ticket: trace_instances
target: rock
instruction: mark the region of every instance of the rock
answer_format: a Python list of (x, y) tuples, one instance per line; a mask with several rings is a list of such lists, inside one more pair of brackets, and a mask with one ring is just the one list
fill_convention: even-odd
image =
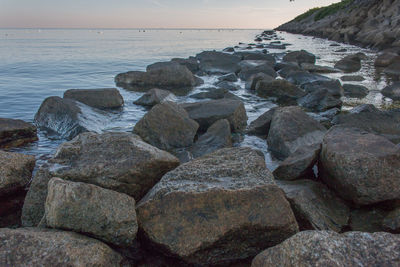
[(340, 70), (330, 67), (326, 66), (322, 66), (309, 63), (302, 63), (301, 66), (302, 69), (306, 71), (308, 71), (314, 73), (335, 73), (340, 72)]
[(137, 105), (147, 106), (151, 107), (166, 101), (171, 101), (175, 98), (174, 94), (169, 91), (165, 90), (159, 89), (154, 88), (145, 93), (144, 95), (135, 101), (133, 103)]
[(382, 210), (374, 207), (366, 207), (364, 208), (356, 209), (351, 212), (351, 216), (349, 221), (351, 230), (354, 231), (367, 232), (371, 233), (378, 232), (382, 232), (383, 230), (382, 224), (383, 220), (387, 214), (387, 211)]
[(224, 49), (223, 48), (223, 52), (235, 52), (235, 49), (232, 47), (228, 47)]
[(298, 107), (294, 106), (290, 107), (278, 108), (274, 113), (267, 140), (269, 148), (274, 156), (280, 159), (284, 160), (301, 147), (317, 145), (321, 144), (325, 133), (326, 129), (316, 121), (310, 117)]
[(239, 78), (242, 80), (247, 81), (252, 75), (260, 73), (264, 73), (274, 78), (277, 76), (272, 64), (268, 61), (252, 60), (244, 60), (239, 63), (239, 65), (241, 69), (239, 74)]
[(334, 52), (338, 53), (342, 53), (347, 52), (347, 49), (342, 48), (342, 49), (335, 50)]
[(301, 87), (305, 84), (310, 83), (312, 83), (318, 81), (331, 81), (331, 79), (327, 77), (317, 74), (313, 74), (308, 72), (302, 71), (290, 71), (286, 77), (285, 78), (290, 82)]
[(143, 140), (152, 145), (164, 150), (170, 150), (174, 148), (188, 147), (192, 145), (197, 131), (199, 127), (198, 123), (191, 119), (186, 111), (178, 105), (172, 102), (164, 102), (153, 107), (135, 126), (133, 130), (134, 133), (139, 135)]
[(227, 98), (240, 100), (240, 98), (233, 94), (228, 91), (230, 90), (223, 88), (215, 88), (209, 91), (197, 93), (190, 96), (191, 98), (200, 99), (218, 99)]
[(180, 64), (181, 65), (185, 66), (194, 74), (198, 72), (199, 70), (199, 64), (198, 60), (194, 57), (190, 56), (192, 57), (186, 58), (188, 59), (182, 58), (174, 58), (170, 61), (175, 62), (176, 62)]
[(339, 80), (320, 80), (312, 82), (303, 84), (301, 87), (303, 89), (307, 92), (310, 93), (324, 89), (328, 91), (331, 95), (336, 97), (340, 97), (344, 95), (344, 90)]
[(316, 60), (316, 56), (304, 50), (300, 50), (302, 51), (297, 51), (291, 52), (287, 54), (283, 57), (283, 61), (290, 62), (297, 62), (300, 66), (300, 64), (305, 63), (315, 64)]
[(392, 64), (396, 61), (400, 61), (400, 56), (396, 53), (388, 52), (390, 53), (384, 53), (380, 55), (376, 58), (375, 63), (374, 62), (375, 67), (387, 67)]
[(232, 82), (224, 81), (220, 82), (219, 81), (216, 85), (217, 87), (229, 90), (230, 91), (237, 91), (241, 89), (242, 88), (238, 85)]
[(389, 213), (383, 220), (382, 225), (385, 230), (394, 233), (399, 234), (400, 232), (400, 208), (397, 208)]
[(231, 73), (224, 75), (218, 78), (218, 81), (224, 81), (233, 82), (237, 82), (238, 80), (238, 79), (235, 73)]
[(275, 178), (281, 180), (295, 180), (303, 178), (310, 178), (314, 177), (313, 168), (317, 161), (319, 156), (320, 150), (320, 145), (315, 145), (313, 146), (301, 147), (292, 154), (282, 162), (279, 165), (273, 172)]
[(52, 164), (39, 170), (33, 180), (25, 201), (22, 216), (22, 221), (24, 226), (36, 226), (43, 215), (43, 209), (47, 193), (47, 186), (48, 182), (52, 177), (56, 177), (71, 181), (88, 183), (129, 195), (139, 201), (153, 185), (157, 183), (164, 174), (179, 165), (179, 160), (170, 154), (145, 143), (136, 136), (129, 133), (109, 133), (102, 134), (86, 133), (80, 135), (72, 141), (62, 144), (58, 149), (54, 157), (48, 161)]
[(247, 134), (252, 135), (257, 135), (263, 137), (267, 137), (269, 132), (272, 119), (276, 108), (272, 108), (264, 113), (255, 120), (251, 122), (248, 128), (247, 133)]
[(121, 266), (122, 261), (122, 257), (105, 244), (95, 239), (89, 238), (75, 233), (69, 232), (38, 228), (28, 228), (10, 229), (4, 228), (0, 230), (0, 261), (2, 265), (7, 266), (69, 266), (74, 267), (97, 266)]
[(209, 127), (207, 131), (204, 135), (200, 136), (198, 140), (194, 144), (191, 150), (193, 157), (196, 158), (213, 152), (219, 149), (228, 147), (232, 146), (231, 131), (230, 125), (228, 120), (223, 119), (217, 121)]
[(278, 181), (277, 183), (279, 187), (283, 189), (290, 203), (299, 224), (300, 230), (329, 230), (337, 232), (341, 232), (347, 225), (350, 217), (350, 210), (346, 203), (335, 195), (328, 187), (321, 183), (310, 180), (299, 180), (297, 181)]
[(92, 107), (100, 109), (108, 109), (119, 108), (123, 106), (124, 102), (123, 98), (119, 92), (116, 88), (105, 88), (103, 89), (71, 89), (64, 92), (64, 98), (72, 99), (80, 102)]
[(188, 113), (190, 118), (194, 120), (199, 123), (199, 131), (206, 131), (212, 124), (221, 119), (227, 119), (230, 123), (232, 132), (240, 132), (244, 131), (247, 125), (247, 117), (245, 108), (243, 102), (237, 100), (229, 99), (222, 99), (218, 100), (214, 100), (194, 103), (186, 103), (181, 105)]
[(359, 232), (349, 232), (344, 234), (340, 234), (329, 231), (305, 231), (299, 233), (282, 243), (259, 254), (252, 262), (252, 267), (269, 266), (372, 266), (395, 266), (400, 264), (400, 236), (387, 233), (377, 233), (371, 234)]
[(45, 218), (47, 227), (74, 231), (79, 233), (86, 234), (111, 244), (122, 247), (127, 247), (132, 245), (135, 239), (138, 228), (136, 217), (135, 204), (135, 200), (130, 196), (93, 185), (84, 183), (66, 181), (58, 178), (52, 178), (48, 184), (48, 193), (45, 205)]
[(357, 98), (363, 98), (368, 95), (369, 89), (364, 86), (360, 85), (348, 84), (343, 84), (344, 94), (346, 97)]
[(320, 112), (328, 110), (334, 108), (338, 108), (340, 109), (343, 103), (340, 99), (340, 98), (333, 96), (328, 90), (324, 89), (320, 89), (310, 93), (305, 96), (301, 98), (297, 99), (297, 103), (301, 106), (311, 111), (316, 112)]
[(335, 64), (335, 68), (338, 69), (339, 69), (345, 72), (356, 72), (360, 70), (361, 68), (361, 61), (359, 57), (354, 55), (349, 55), (351, 56), (346, 56), (346, 57), (340, 60)]
[(297, 224), (289, 205), (284, 196), (283, 192), (274, 184), (272, 175), (266, 168), (264, 159), (259, 152), (248, 148), (230, 148), (219, 150), (213, 153), (184, 164), (166, 175), (162, 179), (137, 205), (138, 220), (145, 236), (154, 244), (163, 249), (164, 253), (170, 254), (192, 264), (210, 265), (215, 264), (225, 264), (231, 261), (248, 258), (253, 256), (263, 249), (278, 244), (298, 231)]
[(219, 52), (213, 51), (205, 51), (195, 56), (200, 62), (199, 66), (201, 70), (208, 74), (222, 74), (237, 73), (240, 69), (238, 64), (241, 60), (240, 57), (226, 53)]
[(30, 182), (32, 175), (33, 170), (35, 166), (36, 161), (34, 156), (21, 154), (20, 153), (6, 152), (0, 150), (0, 197), (8, 196), (13, 194), (18, 191), (23, 190), (26, 185)]
[(319, 164), (319, 175), (321, 179), (339, 194), (342, 198), (353, 202), (358, 205), (366, 205), (373, 204), (385, 201), (400, 199), (400, 148), (396, 146), (386, 138), (369, 133), (367, 133), (355, 128), (335, 126), (325, 136), (322, 146)]
[(387, 86), (383, 89), (382, 89), (381, 93), (386, 97), (390, 98), (395, 101), (400, 101), (400, 82), (395, 82), (392, 84)]
[(246, 81), (245, 85), (245, 89), (250, 90), (256, 90), (256, 86), (259, 81), (264, 80), (270, 81), (274, 80), (274, 78), (264, 73), (256, 73), (258, 74), (254, 74)]
[(5, 148), (19, 146), (23, 145), (27, 143), (33, 142), (38, 140), (37, 134), (37, 130), (35, 126), (29, 123), (19, 120), (4, 118), (0, 118), (0, 148)]
[(274, 65), (276, 61), (274, 56), (258, 52), (245, 52), (241, 51), (239, 52), (235, 52), (234, 55), (240, 57), (241, 60), (258, 60), (267, 61), (271, 63), (271, 65)]
[(288, 105), (295, 104), (297, 99), (307, 94), (301, 89), (295, 85), (287, 81), (283, 80), (274, 80), (270, 81), (266, 80), (260, 80), (256, 86), (256, 91), (258, 96), (265, 98), (271, 98), (269, 97), (275, 98), (277, 102), (281, 104)]
[(178, 88), (191, 88), (197, 85), (198, 81), (194, 75), (190, 71), (187, 67), (180, 64), (176, 62), (161, 62), (148, 66), (147, 70), (146, 72), (136, 71), (132, 71), (124, 73), (119, 74), (115, 77), (115, 81), (118, 86), (128, 89), (139, 90), (141, 91), (150, 89), (156, 87), (161, 89), (165, 89), (170, 90)]
[(358, 75), (345, 75), (347, 76), (342, 76), (340, 79), (343, 81), (363, 81), (366, 79), (362, 76)]
[(369, 132), (384, 136), (390, 140), (395, 143), (400, 143), (400, 110), (381, 111), (377, 109), (372, 105), (362, 105), (362, 106), (354, 108), (351, 112), (346, 114), (345, 113), (337, 115), (332, 121), (333, 124), (337, 125), (337, 124), (351, 127), (355, 127)]

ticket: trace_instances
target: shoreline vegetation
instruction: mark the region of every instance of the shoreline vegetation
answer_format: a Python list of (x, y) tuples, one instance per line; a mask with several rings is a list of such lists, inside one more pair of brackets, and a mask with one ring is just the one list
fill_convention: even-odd
[[(381, 110), (370, 104), (357, 105), (347, 112), (342, 109), (345, 97), (364, 99), (368, 93), (368, 88), (346, 82), (364, 80), (357, 74), (368, 56), (363, 53), (347, 54), (332, 67), (317, 65), (317, 56), (305, 50), (292, 51), (276, 30), (267, 30), (256, 36), (253, 43), (226, 48), (222, 51), (204, 51), (188, 58), (175, 58), (170, 61), (151, 64), (143, 71), (132, 70), (115, 76), (115, 84), (124, 90), (144, 93), (134, 104), (147, 107), (147, 113), (136, 123), (131, 132), (100, 132), (93, 122), (122, 109), (125, 101), (117, 88), (66, 91), (63, 97), (46, 97), (35, 116), (35, 125), (18, 120), (0, 119), (0, 213), (0, 265), (11, 266), (238, 266), (313, 266), (321, 264), (339, 266), (400, 266), (400, 109)], [(37, 140), (37, 130), (66, 140), (51, 158), (33, 174), (36, 157), (6, 151), (11, 148)], [(381, 94), (395, 103), (400, 100), (400, 51), (385, 50), (375, 61), (376, 70), (389, 77), (390, 82)], [(275, 105), (249, 124), (245, 100), (233, 93), (244, 89), (247, 94), (271, 101)], [(265, 162), (265, 155), (258, 149), (239, 146), (242, 139), (253, 135), (268, 145), (269, 152), (280, 162), (276, 169), (270, 170)], [(192, 89), (202, 84), (210, 76), (218, 77), (213, 86), (192, 95)], [(194, 100), (180, 104), (174, 100), (182, 94)], [(328, 78), (327, 73), (341, 73), (341, 80)], [(319, 22), (335, 14), (325, 10)], [(314, 12), (300, 21), (316, 16)], [(240, 88), (239, 81), (245, 82), (245, 88)]]

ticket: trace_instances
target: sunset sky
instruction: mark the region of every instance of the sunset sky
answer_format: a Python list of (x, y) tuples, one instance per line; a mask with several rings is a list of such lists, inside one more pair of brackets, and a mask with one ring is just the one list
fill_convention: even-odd
[(312, 7), (329, 5), (340, 0), (296, 0), (292, 3), (288, 0), (167, 0), (72, 0), (65, 1), (56, 0), (0, 0), (0, 28), (12, 28), (16, 27), (25, 28), (264, 28), (273, 28), (291, 19)]

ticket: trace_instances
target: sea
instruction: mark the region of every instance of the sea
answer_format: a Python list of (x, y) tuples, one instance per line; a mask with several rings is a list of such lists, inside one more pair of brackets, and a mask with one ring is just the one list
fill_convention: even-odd
[[(62, 96), (64, 91), (71, 89), (87, 89), (116, 87), (113, 79), (118, 73), (135, 70), (145, 70), (146, 66), (155, 62), (164, 61), (179, 57), (185, 58), (207, 50), (221, 50), (227, 47), (238, 46), (238, 50), (248, 51), (247, 44), (254, 43), (255, 36), (261, 33), (264, 29), (0, 29), (0, 117), (19, 119), (29, 122), (34, 122), (34, 116), (44, 99), (50, 96)], [(328, 40), (281, 32), (277, 33), (282, 42), (291, 44), (286, 50), (299, 50), (304, 49), (316, 55), (318, 65), (332, 66), (345, 55), (361, 52), (365, 53), (367, 57), (360, 72), (352, 74), (365, 76), (365, 81), (354, 83), (366, 86), (370, 91), (367, 97), (361, 100), (353, 99), (344, 99), (345, 104), (344, 109), (349, 109), (357, 104), (370, 103), (378, 106), (387, 105), (388, 101), (379, 93), (387, 84), (385, 77), (380, 77), (375, 71), (373, 63), (377, 55), (376, 51), (345, 44), (338, 44)], [(119, 131), (130, 132), (135, 124), (148, 110), (132, 103), (144, 93), (141, 93), (118, 88), (126, 101), (122, 110), (112, 113), (106, 118), (93, 116), (93, 122), (100, 131)], [(35, 155), (39, 166), (52, 156), (58, 146), (66, 140), (46, 136), (43, 132), (39, 130), (39, 141), (20, 148), (10, 149), (13, 151)], [(244, 82), (238, 81), (242, 89), (233, 93), (243, 98), (250, 122), (275, 105), (244, 90)], [(265, 140), (252, 136), (243, 136), (237, 140), (237, 146), (248, 146), (264, 151), (268, 168), (273, 169), (279, 164), (270, 154)], [(205, 84), (193, 89), (193, 94), (205, 87), (209, 87), (217, 80), (217, 76), (203, 77)], [(176, 102), (193, 102), (194, 100), (187, 96), (177, 97)], [(276, 53), (277, 57), (282, 57), (285, 50), (270, 49), (268, 53)], [(333, 78), (339, 78), (344, 74), (328, 74)], [(339, 49), (346, 49), (346, 52), (334, 52)]]

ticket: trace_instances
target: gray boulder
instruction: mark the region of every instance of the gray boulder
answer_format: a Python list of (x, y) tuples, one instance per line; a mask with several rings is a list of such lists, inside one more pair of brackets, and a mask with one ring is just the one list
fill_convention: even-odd
[(400, 61), (400, 57), (397, 53), (389, 52), (384, 52), (376, 58), (374, 65), (377, 67), (387, 67), (392, 64), (396, 61)]
[(339, 69), (345, 72), (356, 72), (360, 70), (361, 68), (361, 61), (359, 57), (355, 55), (349, 55), (351, 56), (346, 56), (346, 57), (340, 60), (335, 64), (335, 68), (338, 69)]
[(243, 60), (260, 60), (267, 61), (271, 62), (271, 65), (274, 65), (276, 60), (274, 56), (269, 54), (266, 54), (258, 52), (242, 51), (238, 51), (240, 52), (235, 52), (234, 55), (240, 57), (242, 61)]
[(154, 88), (145, 93), (142, 97), (141, 97), (132, 103), (139, 105), (151, 107), (166, 101), (171, 101), (175, 98), (174, 94), (169, 91), (160, 89)]
[(176, 62), (180, 64), (181, 65), (185, 66), (194, 74), (198, 72), (199, 70), (199, 64), (198, 60), (194, 57), (190, 56), (192, 57), (186, 58), (174, 58), (170, 61), (175, 62)]
[(383, 219), (382, 226), (385, 230), (393, 233), (398, 234), (400, 233), (400, 208), (398, 208), (392, 211)]
[(272, 77), (264, 73), (256, 73), (258, 74), (254, 74), (246, 81), (245, 85), (245, 89), (254, 91), (255, 89), (256, 91), (256, 86), (259, 81), (263, 80), (270, 81), (274, 80), (274, 77)]
[(152, 145), (164, 150), (170, 150), (176, 148), (188, 147), (192, 145), (199, 126), (197, 122), (190, 118), (187, 112), (181, 107), (175, 103), (171, 102), (164, 102), (153, 107), (142, 119), (138, 121), (133, 130), (134, 133), (140, 136), (143, 140)]
[(325, 66), (317, 65), (309, 63), (302, 63), (301, 66), (302, 69), (306, 71), (308, 71), (312, 73), (336, 73), (341, 71), (339, 70), (331, 67)]
[(224, 88), (210, 88), (210, 90), (190, 95), (191, 98), (200, 99), (214, 99), (214, 100), (218, 99), (227, 98), (232, 99), (241, 100), (241, 98), (229, 92), (229, 90)]
[(218, 78), (218, 81), (224, 81), (233, 82), (237, 82), (238, 80), (238, 79), (235, 73), (231, 73), (224, 75)]
[(381, 93), (386, 97), (390, 98), (395, 101), (400, 101), (400, 82), (394, 82), (393, 84), (389, 85), (382, 89)]
[(312, 82), (303, 84), (301, 87), (303, 89), (307, 92), (310, 93), (324, 89), (326, 90), (332, 95), (336, 97), (340, 97), (344, 95), (344, 90), (339, 80), (320, 80)]
[(316, 90), (310, 93), (305, 96), (298, 99), (297, 102), (299, 105), (305, 108), (310, 111), (317, 112), (321, 112), (334, 108), (341, 108), (343, 103), (340, 98), (337, 97), (332, 95), (328, 90), (324, 89), (319, 89), (321, 90)]
[(362, 76), (358, 75), (344, 75), (346, 76), (342, 76), (340, 79), (343, 81), (352, 81), (356, 82), (356, 81), (360, 82), (365, 80), (366, 79)]
[(237, 91), (241, 89), (240, 85), (238, 85), (232, 82), (226, 81), (219, 81), (221, 82), (217, 82), (215, 85), (220, 88), (226, 89), (230, 91)]
[(376, 232), (383, 232), (384, 230), (382, 225), (384, 219), (388, 212), (378, 207), (370, 206), (358, 208), (352, 210), (350, 216), (349, 225), (351, 230), (354, 231), (373, 233)]
[(400, 77), (400, 60), (397, 60), (395, 61), (387, 67), (385, 68), (383, 72), (391, 76)]
[(267, 137), (270, 127), (273, 116), (276, 109), (277, 108), (273, 108), (264, 113), (255, 120), (251, 122), (248, 128), (247, 133), (247, 134), (252, 135), (257, 135), (263, 137)]
[(283, 57), (283, 61), (290, 62), (295, 62), (299, 64), (306, 63), (315, 64), (316, 60), (316, 56), (304, 50), (300, 50), (302, 51), (297, 51), (291, 52), (287, 54)]
[(116, 88), (105, 88), (101, 89), (73, 89), (67, 90), (64, 94), (63, 98), (73, 99), (80, 102), (92, 107), (100, 109), (106, 109), (119, 108), (123, 106), (124, 102), (123, 98), (119, 92)]
[(331, 81), (331, 79), (325, 76), (313, 73), (311, 73), (304, 71), (290, 71), (285, 78), (286, 78), (286, 80), (292, 83), (301, 87), (305, 84), (312, 83), (318, 81)]
[(0, 118), (0, 148), (6, 148), (19, 146), (23, 145), (27, 143), (33, 142), (38, 140), (37, 134), (37, 130), (35, 126), (31, 124), (21, 120), (10, 119), (6, 118)]
[(365, 86), (352, 84), (343, 84), (344, 94), (346, 97), (355, 98), (363, 98), (368, 95), (369, 90)]
[(237, 56), (226, 53), (213, 51), (205, 51), (201, 53), (196, 55), (196, 57), (200, 62), (200, 70), (208, 74), (222, 74), (237, 73), (240, 69), (238, 64), (241, 60), (241, 58)]
[(295, 85), (287, 81), (283, 80), (260, 80), (256, 86), (256, 91), (258, 96), (265, 98), (272, 98), (278, 103), (286, 105), (291, 105), (295, 104), (297, 99), (305, 96), (306, 92)]
[(264, 73), (274, 78), (277, 76), (272, 64), (268, 61), (258, 60), (244, 60), (239, 63), (239, 65), (241, 69), (239, 73), (239, 78), (242, 80), (246, 81), (253, 75), (259, 73)]
[(94, 185), (83, 183), (66, 181), (58, 178), (52, 178), (48, 184), (48, 192), (45, 207), (45, 219), (47, 227), (69, 230), (88, 235), (120, 247), (127, 247), (132, 245), (135, 239), (138, 227), (136, 219), (135, 200), (128, 195), (105, 189)]

